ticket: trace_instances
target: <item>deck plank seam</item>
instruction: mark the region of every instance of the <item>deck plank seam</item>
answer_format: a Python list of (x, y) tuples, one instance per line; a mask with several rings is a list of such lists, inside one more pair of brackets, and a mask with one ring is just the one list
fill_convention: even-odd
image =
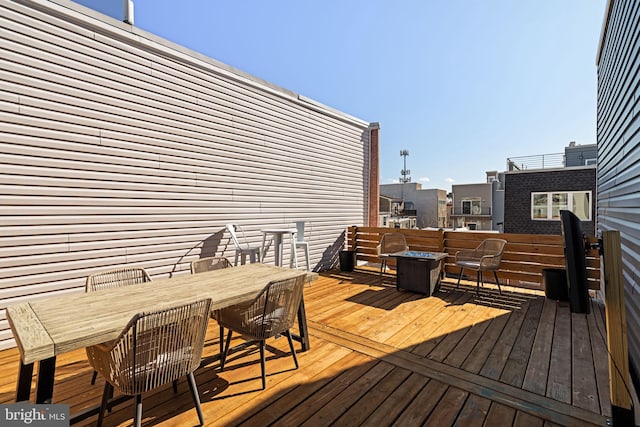
[(580, 408), (506, 384), (459, 369), (445, 364), (420, 357), (403, 350), (378, 343), (369, 340), (310, 320), (309, 325), (310, 334), (372, 357), (377, 358), (443, 383), (492, 400), (516, 409), (561, 425), (572, 425), (583, 423), (603, 426), (607, 426), (607, 418), (599, 414)]

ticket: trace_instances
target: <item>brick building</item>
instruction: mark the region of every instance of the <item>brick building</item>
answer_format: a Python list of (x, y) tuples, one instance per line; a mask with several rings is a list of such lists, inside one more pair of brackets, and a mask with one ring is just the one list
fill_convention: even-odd
[(596, 165), (548, 169), (526, 170), (505, 172), (504, 233), (562, 234), (559, 211), (563, 209), (571, 210), (581, 218), (584, 233), (591, 236), (595, 235), (596, 198)]

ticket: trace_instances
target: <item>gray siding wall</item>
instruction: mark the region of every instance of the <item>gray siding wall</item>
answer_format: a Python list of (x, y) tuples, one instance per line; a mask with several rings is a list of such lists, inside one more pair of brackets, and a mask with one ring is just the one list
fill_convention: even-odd
[(580, 168), (568, 168), (549, 170), (542, 170), (535, 172), (513, 172), (505, 174), (504, 233), (554, 234), (562, 234), (560, 220), (531, 220), (531, 194), (535, 192), (592, 191), (592, 221), (582, 221), (583, 232), (591, 237), (595, 235), (595, 200), (596, 171), (595, 167), (584, 167)]
[(462, 201), (469, 199), (480, 199), (481, 205), (481, 215), (491, 215), (492, 203), (492, 183), (477, 183), (475, 184), (466, 184), (454, 185), (452, 186), (453, 198), (453, 214), (458, 215), (463, 215), (462, 206)]
[(628, 342), (631, 362), (636, 374), (640, 371), (640, 179), (640, 98), (638, 94), (640, 70), (640, 58), (638, 54), (640, 47), (640, 2), (628, 1), (611, 1), (608, 20), (604, 28), (598, 64), (597, 142), (598, 148), (598, 229), (603, 230), (619, 230), (621, 235), (623, 258), (623, 277), (625, 285)]
[[(493, 225), (492, 214), (493, 200), (492, 183), (477, 183), (473, 184), (452, 185), (453, 201), (452, 215), (449, 226), (454, 227), (463, 226), (462, 221), (464, 218), (464, 225), (471, 224), (476, 224), (477, 230), (492, 230)], [(479, 215), (463, 215), (462, 201), (468, 199), (479, 199), (481, 211)]]
[(588, 160), (597, 159), (597, 144), (589, 144), (587, 145), (577, 145), (573, 147), (565, 147), (565, 167), (585, 166)]
[[(307, 220), (306, 239), (310, 241), (311, 263), (317, 270), (333, 266), (346, 226), (365, 224), (369, 167), (369, 124), (248, 75), (152, 35), (67, 1), (0, 1), (0, 349), (14, 345), (4, 309), (9, 304), (43, 296), (82, 291), (87, 274), (121, 265), (145, 266), (154, 278), (188, 273), (190, 261), (201, 256), (222, 255), (233, 258), (234, 249), (223, 227), (230, 221), (242, 225), (250, 242), (262, 242), (261, 227), (292, 225), (295, 220)], [(265, 262), (273, 262), (273, 250), (269, 252)]]

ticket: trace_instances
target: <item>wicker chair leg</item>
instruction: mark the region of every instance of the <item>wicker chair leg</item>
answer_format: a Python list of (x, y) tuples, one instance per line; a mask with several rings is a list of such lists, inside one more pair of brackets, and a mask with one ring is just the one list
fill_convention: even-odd
[(458, 278), (457, 284), (456, 286), (458, 289), (460, 282), (463, 272), (464, 269), (462, 268), (461, 267), (460, 272)]
[(482, 279), (482, 273), (483, 272), (479, 271), (477, 273), (477, 286), (476, 293), (478, 297), (479, 295), (480, 283)]
[(92, 385), (94, 385), (97, 379), (98, 372), (94, 370), (92, 375), (91, 384)]
[(229, 349), (232, 335), (232, 330), (230, 329), (227, 336), (226, 343), (224, 350), (224, 351), (221, 356), (220, 362), (220, 366), (221, 372), (224, 368), (224, 366)]
[(104, 413), (108, 402), (110, 397), (113, 393), (113, 386), (107, 381), (105, 381), (105, 385), (103, 390), (103, 394), (97, 422), (97, 427), (100, 427), (104, 418)]
[(143, 395), (140, 394), (136, 395), (136, 407), (135, 420), (135, 424), (134, 422), (135, 427), (140, 427), (141, 425), (142, 413), (142, 396)]
[(204, 418), (201, 407), (201, 403), (199, 397), (197, 386), (193, 373), (189, 373), (187, 377), (189, 386), (194, 403), (195, 403), (196, 409), (200, 423), (200, 425), (204, 425)]
[(266, 371), (265, 350), (265, 343), (264, 339), (259, 341), (260, 355), (261, 370), (262, 378), (262, 389), (264, 390), (266, 387)]
[(172, 383), (174, 394), (177, 394), (178, 392), (178, 380), (174, 380)]
[[(114, 394), (114, 387), (110, 385), (109, 390), (108, 396), (108, 400), (110, 400), (113, 398)], [(112, 412), (112, 408), (110, 405), (107, 409), (108, 413), (110, 413)]]
[(294, 346), (291, 334), (289, 330), (288, 329), (285, 333), (287, 337), (290, 347), (293, 359), (294, 359), (294, 361), (296, 369), (299, 367), (295, 349)]
[(501, 295), (501, 289), (500, 284), (496, 271), (493, 271), (493, 272), (497, 285), (498, 286), (500, 295)]

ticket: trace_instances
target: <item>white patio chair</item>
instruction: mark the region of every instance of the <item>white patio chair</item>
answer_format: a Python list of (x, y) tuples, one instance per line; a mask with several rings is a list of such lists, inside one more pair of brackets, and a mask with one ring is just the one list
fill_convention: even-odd
[[(249, 255), (250, 261), (252, 263), (259, 262), (261, 258), (261, 246), (250, 246), (241, 228), (235, 224), (229, 224), (225, 225), (230, 235), (235, 247), (235, 254), (234, 265), (237, 265), (239, 255), (243, 266), (245, 264), (247, 255)], [(237, 237), (241, 235), (241, 240)]]
[[(295, 244), (296, 249), (303, 248), (306, 260), (306, 270), (310, 272), (309, 242), (304, 239), (305, 221), (297, 221), (296, 224), (296, 230), (297, 228)], [(296, 252), (295, 259), (295, 268), (298, 268), (297, 250)], [(290, 266), (293, 267), (293, 258)]]

